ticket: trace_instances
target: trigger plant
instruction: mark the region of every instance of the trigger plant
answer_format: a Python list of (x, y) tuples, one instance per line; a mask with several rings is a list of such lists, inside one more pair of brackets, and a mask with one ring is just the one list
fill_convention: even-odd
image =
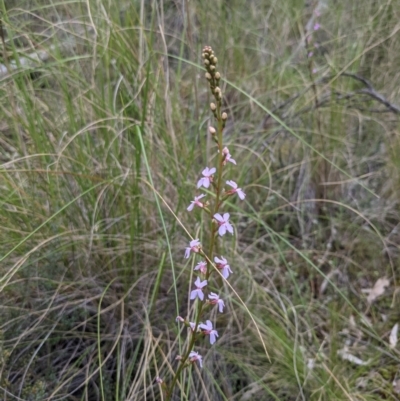
[(226, 234), (234, 235), (234, 227), (231, 221), (231, 216), (225, 209), (224, 200), (236, 194), (240, 200), (244, 200), (246, 195), (235, 181), (223, 179), (225, 169), (229, 161), (234, 167), (238, 164), (224, 144), (223, 133), (228, 116), (223, 110), (223, 97), (220, 85), (221, 76), (217, 69), (217, 59), (211, 47), (207, 46), (203, 49), (202, 56), (206, 72), (205, 77), (208, 82), (213, 99), (210, 107), (215, 124), (209, 127), (208, 131), (215, 144), (214, 153), (216, 161), (216, 166), (198, 166), (198, 180), (196, 184), (197, 190), (207, 188), (207, 195), (203, 193), (193, 193), (193, 199), (186, 209), (188, 213), (201, 209), (200, 213), (205, 213), (207, 218), (202, 220), (209, 226), (203, 228), (204, 238), (191, 239), (185, 250), (184, 259), (195, 258), (195, 281), (190, 284), (190, 300), (193, 306), (194, 316), (189, 319), (178, 316), (176, 320), (177, 324), (184, 324), (188, 329), (188, 336), (184, 346), (183, 353), (175, 358), (178, 364), (171, 378), (165, 380), (158, 377), (156, 382), (160, 384), (163, 390), (167, 401), (171, 401), (175, 388), (182, 378), (181, 374), (183, 370), (195, 365), (201, 369), (204, 365), (203, 356), (204, 338), (212, 346), (218, 343), (218, 322), (211, 320), (206, 313), (215, 307), (219, 313), (224, 313), (225, 303), (221, 295), (216, 289), (221, 287), (221, 280), (228, 280), (233, 273), (227, 259), (218, 252), (221, 242)]

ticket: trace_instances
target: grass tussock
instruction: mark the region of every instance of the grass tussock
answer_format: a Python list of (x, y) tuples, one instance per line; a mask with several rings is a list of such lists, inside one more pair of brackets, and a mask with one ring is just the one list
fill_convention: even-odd
[[(168, 376), (177, 368), (175, 358), (182, 346), (174, 317), (188, 314), (187, 294), (193, 266), (182, 258), (189, 235), (202, 230), (198, 215), (186, 213), (200, 170), (212, 162), (211, 141), (207, 134), (209, 96), (200, 57), (205, 43), (217, 50), (229, 120), (224, 134), (226, 143), (240, 165), (229, 172), (247, 193), (245, 205), (231, 201), (237, 232), (232, 241), (232, 285), (254, 317), (257, 327), (230, 288), (226, 286), (227, 310), (219, 320), (220, 336), (214, 348), (204, 347), (205, 368), (185, 370), (175, 399), (190, 400), (280, 401), (333, 400), (400, 400), (399, 348), (392, 328), (399, 322), (399, 200), (400, 186), (399, 87), (399, 1), (316, 1), (205, 0), (200, 2), (126, 1), (0, 1), (1, 34), (0, 53), (0, 399), (4, 400), (162, 400), (155, 376)], [(375, 282), (387, 278), (386, 286), (379, 292)], [(267, 344), (267, 356), (259, 337)]]

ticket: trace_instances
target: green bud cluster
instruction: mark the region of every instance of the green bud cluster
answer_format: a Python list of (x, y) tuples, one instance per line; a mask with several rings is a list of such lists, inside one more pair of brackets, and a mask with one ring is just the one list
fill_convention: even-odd
[[(209, 83), (211, 91), (214, 95), (217, 101), (223, 98), (222, 97), (221, 91), (219, 88), (219, 82), (221, 75), (216, 69), (218, 60), (210, 46), (205, 46), (203, 49), (202, 56), (205, 67), (207, 71), (205, 76)], [(216, 91), (217, 87), (219, 91), (219, 97), (215, 96), (218, 91)]]
[(203, 61), (206, 71), (205, 77), (209, 83), (210, 89), (215, 99), (216, 103), (211, 103), (210, 108), (215, 118), (220, 121), (222, 125), (222, 129), (224, 128), (228, 115), (224, 112), (221, 116), (222, 97), (222, 93), (221, 89), (219, 85), (221, 77), (221, 73), (216, 70), (217, 66), (218, 60), (210, 46), (206, 46), (203, 48), (202, 55)]

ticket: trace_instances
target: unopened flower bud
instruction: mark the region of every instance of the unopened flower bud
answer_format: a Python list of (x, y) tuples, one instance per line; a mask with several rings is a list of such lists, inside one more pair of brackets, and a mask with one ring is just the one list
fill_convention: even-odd
[(207, 54), (203, 52), (202, 54), (202, 58), (205, 59), (206, 55)]
[(223, 112), (221, 116), (222, 120), (225, 120), (223, 121), (227, 120), (228, 116), (226, 112)]
[(215, 77), (218, 81), (221, 77), (221, 76), (219, 72), (218, 71), (215, 73)]
[(215, 66), (214, 65), (210, 65), (209, 67), (210, 71), (215, 71)]
[(156, 377), (155, 379), (156, 383), (161, 384), (163, 384), (163, 380), (159, 377)]
[(209, 82), (212, 78), (211, 74), (208, 72), (206, 72), (205, 76), (208, 81), (209, 79)]
[(214, 127), (210, 126), (209, 129), (209, 131), (211, 135), (215, 135), (216, 133), (216, 129)]
[(215, 104), (216, 103), (210, 103), (210, 109), (213, 111), (215, 111), (217, 107)]
[(216, 65), (218, 61), (217, 57), (214, 56), (214, 58), (213, 56), (211, 60), (212, 64)]
[(211, 62), (207, 59), (206, 60), (205, 58), (204, 63), (207, 67), (210, 63)]

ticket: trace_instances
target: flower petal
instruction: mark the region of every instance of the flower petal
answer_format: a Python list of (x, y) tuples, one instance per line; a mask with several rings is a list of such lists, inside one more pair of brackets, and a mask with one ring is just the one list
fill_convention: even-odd
[(235, 189), (237, 188), (237, 186), (236, 182), (235, 182), (232, 180), (228, 181), (226, 181), (226, 184), (230, 186)]
[(215, 219), (220, 222), (223, 223), (224, 221), (223, 217), (218, 213), (216, 213), (215, 215), (214, 213), (214, 217), (213, 215), (214, 219)]

